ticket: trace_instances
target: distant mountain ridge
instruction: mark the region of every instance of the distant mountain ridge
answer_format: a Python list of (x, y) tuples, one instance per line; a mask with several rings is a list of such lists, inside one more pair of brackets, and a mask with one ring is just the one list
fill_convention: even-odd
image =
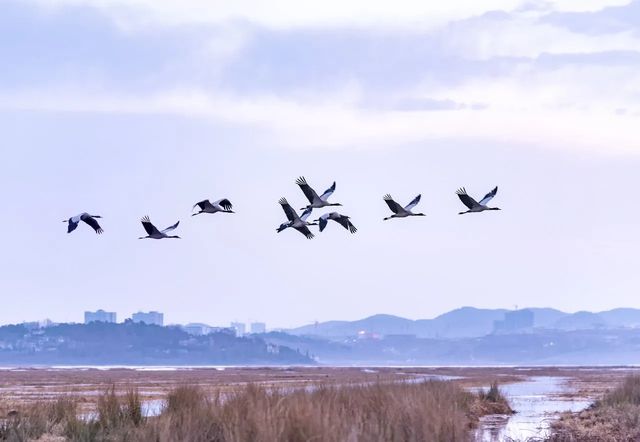
[[(505, 309), (481, 309), (467, 306), (455, 309), (431, 319), (412, 320), (388, 314), (379, 314), (353, 321), (330, 321), (307, 325), (287, 330), (288, 334), (317, 336), (328, 338), (354, 337), (361, 333), (384, 336), (393, 335), (414, 335), (421, 338), (464, 338), (485, 336), (493, 332), (494, 321), (501, 321), (509, 310)], [(640, 327), (640, 309), (620, 308), (595, 313), (583, 311), (572, 313), (568, 313), (552, 308), (524, 308), (534, 313), (534, 327), (543, 329), (574, 330), (609, 328)]]

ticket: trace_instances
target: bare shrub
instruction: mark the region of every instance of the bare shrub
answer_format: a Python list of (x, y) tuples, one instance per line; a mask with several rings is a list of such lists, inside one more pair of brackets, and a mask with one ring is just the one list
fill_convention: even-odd
[(621, 384), (606, 394), (587, 409), (577, 413), (564, 413), (560, 419), (552, 424), (552, 434), (549, 440), (556, 442), (593, 441), (605, 442), (632, 441), (640, 440), (640, 375), (631, 375), (624, 379)]
[(501, 391), (497, 382), (493, 381), (491, 384), (489, 389), (485, 391), (484, 389), (479, 390), (477, 394), (477, 399), (472, 408), (474, 413), (479, 416), (490, 414), (513, 414), (514, 412), (511, 408), (507, 399)]

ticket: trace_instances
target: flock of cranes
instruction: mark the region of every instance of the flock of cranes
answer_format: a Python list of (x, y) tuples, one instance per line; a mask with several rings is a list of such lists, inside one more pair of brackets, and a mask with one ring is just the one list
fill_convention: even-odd
[[(299, 177), (296, 182), (310, 203), (301, 210), (300, 216), (293, 208), (286, 199), (282, 198), (278, 201), (284, 211), (287, 221), (283, 223), (275, 230), (279, 233), (288, 228), (293, 228), (309, 239), (315, 238), (308, 226), (319, 226), (320, 232), (324, 231), (329, 221), (335, 221), (351, 233), (356, 233), (357, 229), (348, 216), (334, 211), (326, 213), (311, 222), (307, 220), (314, 209), (319, 209), (332, 206), (343, 206), (339, 203), (332, 203), (327, 200), (335, 192), (336, 186), (335, 182), (322, 194), (318, 195), (313, 188), (309, 185), (304, 177)], [(487, 207), (488, 202), (497, 194), (498, 186), (484, 196), (479, 202), (467, 194), (465, 187), (456, 190), (456, 194), (468, 210), (458, 213), (460, 214), (475, 213), (491, 210), (501, 210), (496, 207)], [(425, 216), (425, 213), (415, 213), (411, 210), (420, 203), (421, 195), (417, 195), (410, 203), (403, 207), (388, 194), (382, 198), (393, 213), (383, 220), (416, 216)], [(191, 215), (222, 213), (234, 213), (232, 204), (229, 199), (223, 198), (212, 203), (207, 199), (194, 204), (192, 211), (198, 207), (199, 211)], [(179, 239), (180, 236), (168, 234), (178, 227), (179, 221), (161, 231), (152, 224), (148, 216), (144, 216), (141, 220), (142, 225), (147, 234), (138, 239)], [(103, 230), (97, 220), (102, 217), (84, 212), (78, 215), (62, 221), (68, 223), (68, 234), (76, 229), (81, 221), (87, 224), (98, 234), (102, 234)]]

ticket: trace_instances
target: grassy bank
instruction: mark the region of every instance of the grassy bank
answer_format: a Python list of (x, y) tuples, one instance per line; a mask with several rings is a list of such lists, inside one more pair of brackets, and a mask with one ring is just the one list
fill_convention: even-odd
[(100, 396), (94, 416), (78, 418), (78, 402), (71, 398), (64, 398), (19, 410), (7, 418), (0, 428), (0, 440), (34, 440), (42, 437), (48, 441), (66, 440), (87, 441), (95, 440), (116, 441), (265, 441), (368, 441), (373, 440), (396, 441), (468, 441), (469, 433), (481, 415), (509, 411), (508, 405), (496, 385), (475, 395), (450, 382), (430, 381), (421, 383), (382, 383), (354, 386), (322, 386), (312, 389), (300, 389), (288, 392), (249, 385), (232, 393), (206, 395), (197, 387), (183, 386), (173, 390), (167, 397), (160, 416), (144, 418), (139, 396), (134, 390), (118, 397), (112, 388)]
[(620, 385), (606, 394), (587, 409), (581, 412), (564, 414), (560, 419), (552, 424), (552, 435), (550, 440), (556, 442), (593, 441), (606, 442), (635, 441), (640, 440), (640, 376), (634, 374), (624, 379)]

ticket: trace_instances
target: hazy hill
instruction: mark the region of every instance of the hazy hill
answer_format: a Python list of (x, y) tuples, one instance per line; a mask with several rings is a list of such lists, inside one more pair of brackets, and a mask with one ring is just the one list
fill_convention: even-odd
[(526, 308), (534, 313), (534, 326), (544, 328), (553, 328), (554, 324), (561, 318), (569, 314), (552, 308)]
[(299, 327), (288, 331), (289, 333), (297, 335), (311, 335), (329, 337), (355, 336), (361, 331), (366, 331), (372, 333), (385, 334), (415, 334), (415, 321), (391, 315), (379, 314), (364, 319), (353, 321), (331, 321)]
[(601, 364), (640, 364), (640, 350), (639, 331), (628, 328), (619, 328), (615, 330), (589, 329), (566, 331), (562, 330), (540, 329), (518, 334), (490, 334), (482, 337), (449, 339), (422, 338), (394, 335), (388, 337), (338, 340), (318, 337), (288, 335), (284, 333), (271, 333), (260, 336), (266, 341), (298, 349), (313, 356), (320, 364), (353, 365), (492, 365), (498, 364), (538, 365), (574, 364), (578, 365)]
[(600, 312), (599, 315), (605, 322), (610, 324), (614, 324), (618, 326), (631, 327), (640, 327), (640, 310), (631, 308), (618, 308), (612, 310)]
[(503, 309), (479, 309), (471, 307), (462, 307), (441, 315), (431, 320), (420, 320), (415, 322), (424, 323), (428, 323), (431, 330), (431, 334), (418, 334), (419, 336), (430, 337), (446, 337), (450, 338), (482, 336), (490, 333), (493, 329), (494, 321), (502, 319), (507, 310)]
[(471, 307), (462, 307), (439, 316), (433, 319), (411, 320), (391, 315), (380, 314), (354, 321), (331, 321), (299, 327), (288, 331), (288, 333), (299, 335), (308, 335), (337, 338), (355, 336), (362, 331), (374, 334), (383, 335), (411, 334), (420, 337), (447, 337), (451, 338), (481, 336), (491, 332), (493, 325), (493, 321), (501, 319), (507, 310), (501, 309), (479, 309)]
[(553, 328), (560, 330), (575, 330), (586, 329), (603, 328), (608, 325), (607, 321), (599, 314), (585, 311), (581, 311), (560, 318), (555, 323)]
[[(316, 336), (328, 338), (338, 338), (355, 337), (362, 331), (378, 336), (397, 335), (415, 335), (421, 338), (455, 338), (480, 337), (492, 333), (494, 322), (503, 319), (507, 309), (481, 309), (470, 307), (462, 307), (443, 314), (432, 319), (411, 320), (391, 315), (380, 314), (354, 321), (328, 321), (287, 330), (289, 334)], [(571, 314), (550, 308), (526, 308), (534, 313), (534, 328), (570, 330), (630, 327), (640, 327), (640, 309), (622, 308), (597, 313), (587, 312), (578, 312)]]
[(190, 335), (177, 327), (163, 327), (130, 322), (119, 324), (94, 322), (90, 324), (62, 324), (45, 328), (30, 328), (23, 325), (0, 327), (0, 364), (71, 364), (110, 365), (116, 364), (137, 365), (167, 364), (172, 365), (221, 365), (244, 364), (276, 365), (285, 364), (305, 364), (314, 363), (308, 357), (287, 347), (270, 344), (257, 337), (239, 338), (232, 334), (221, 332), (198, 336)]
[(598, 329), (606, 328), (610, 329), (630, 327), (640, 327), (640, 310), (631, 308), (619, 308), (595, 313), (586, 311), (581, 311), (571, 314), (565, 314), (546, 327), (549, 328), (563, 330)]

